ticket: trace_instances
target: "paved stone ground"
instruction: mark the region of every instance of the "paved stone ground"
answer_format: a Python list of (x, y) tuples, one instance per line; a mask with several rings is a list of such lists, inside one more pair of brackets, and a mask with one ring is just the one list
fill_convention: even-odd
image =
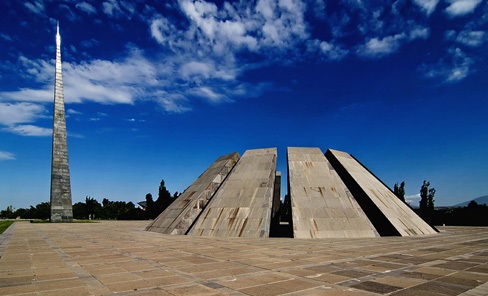
[(113, 222), (60, 224), (33, 224), (26, 222), (17, 222), (0, 236), (0, 295), (249, 295), (419, 295), (488, 295), (488, 228), (462, 227), (441, 227), (441, 234), (415, 237), (392, 237), (356, 239), (232, 239), (178, 236), (172, 236), (143, 231), (148, 221), (117, 221)]

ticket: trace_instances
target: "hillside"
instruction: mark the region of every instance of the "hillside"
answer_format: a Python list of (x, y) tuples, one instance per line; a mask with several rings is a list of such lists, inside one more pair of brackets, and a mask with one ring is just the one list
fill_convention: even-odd
[(464, 207), (468, 205), (471, 201), (474, 201), (479, 204), (484, 204), (488, 205), (488, 195), (485, 195), (472, 200), (467, 201), (459, 204), (454, 205), (453, 207)]

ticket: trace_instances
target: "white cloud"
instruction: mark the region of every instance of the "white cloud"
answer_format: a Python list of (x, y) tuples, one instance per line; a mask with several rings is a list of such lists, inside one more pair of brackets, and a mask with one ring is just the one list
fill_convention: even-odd
[(429, 36), (430, 32), (428, 28), (417, 26), (413, 26), (407, 31), (397, 34), (381, 38), (375, 37), (368, 40), (365, 44), (361, 45), (357, 48), (356, 53), (364, 57), (375, 58), (379, 58), (391, 54), (395, 52), (400, 48), (402, 44), (420, 38), (425, 39)]
[[(107, 104), (132, 104), (141, 94), (144, 87), (153, 86), (158, 83), (157, 71), (154, 64), (145, 59), (138, 50), (134, 50), (125, 60), (119, 61), (94, 60), (90, 62), (72, 63), (63, 63), (64, 98), (66, 103), (79, 103), (85, 101), (92, 101)], [(40, 89), (22, 89), (10, 92), (0, 92), (0, 101), (6, 100), (40, 102), (53, 102), (53, 80), (54, 64), (41, 60), (31, 60), (21, 57), (22, 65), (26, 67), (25, 72), (28, 78), (34, 79), (47, 86)]]
[(29, 103), (24, 102), (18, 103), (0, 103), (0, 125), (6, 125), (11, 126), (20, 123), (24, 123), (33, 122), (37, 119), (46, 117), (47, 112), (44, 106), (39, 104)]
[(4, 151), (0, 151), (0, 161), (3, 160), (14, 160), (16, 159), (14, 154), (9, 152)]
[(414, 195), (410, 195), (405, 197), (405, 201), (410, 205), (416, 207), (418, 207), (418, 204), (420, 200), (420, 193), (418, 193)]
[(83, 113), (78, 111), (77, 111), (73, 109), (69, 109), (65, 112), (68, 114), (79, 115)]
[(467, 56), (461, 49), (457, 48), (452, 50), (451, 49), (452, 61), (453, 65), (449, 71), (446, 81), (449, 82), (456, 82), (465, 78), (469, 74), (471, 63), (472, 65), (472, 59)]
[(129, 19), (133, 16), (135, 12), (135, 8), (133, 3), (132, 2), (120, 0), (110, 0), (103, 2), (102, 7), (103, 12), (107, 15), (111, 17), (118, 18), (124, 17)]
[(7, 41), (13, 41), (11, 37), (9, 35), (2, 33), (0, 33), (0, 38), (1, 38)]
[(343, 48), (339, 45), (334, 43), (334, 41), (329, 42), (325, 41), (321, 41), (317, 39), (308, 42), (307, 47), (308, 52), (313, 54), (317, 54), (322, 57), (326, 60), (335, 61), (339, 61), (343, 59), (349, 52), (349, 50)]
[(470, 47), (478, 47), (482, 45), (486, 40), (486, 33), (483, 31), (473, 31), (465, 30), (460, 32), (457, 36), (456, 40), (457, 42)]
[(435, 9), (439, 1), (440, 0), (414, 0), (413, 2), (418, 6), (422, 8), (426, 13), (428, 15), (430, 15)]
[[(161, 49), (161, 54), (154, 58), (148, 58), (149, 53), (133, 48), (129, 50), (125, 58), (114, 60), (88, 60), (84, 62), (63, 63), (63, 71), (65, 98), (67, 104), (91, 101), (106, 104), (133, 104), (138, 100), (151, 100), (157, 102), (168, 112), (185, 112), (191, 110), (191, 101), (196, 96), (213, 103), (231, 100), (236, 97), (248, 97), (257, 95), (270, 88), (270, 84), (249, 84), (240, 80), (244, 71), (275, 63), (293, 63), (301, 59), (317, 58), (323, 61), (339, 61), (352, 52), (361, 57), (380, 58), (397, 52), (403, 45), (414, 40), (429, 38), (430, 30), (421, 23), (427, 23), (423, 10), (430, 16), (437, 7), (439, 0), (414, 0), (413, 12), (421, 17), (406, 17), (402, 11), (412, 6), (404, 1), (398, 1), (391, 5), (391, 9), (385, 9), (384, 3), (365, 1), (347, 1), (337, 7), (337, 14), (332, 15), (325, 9), (326, 3), (320, 0), (309, 2), (297, 0), (267, 0), (214, 3), (201, 0), (181, 0), (176, 4), (164, 5), (164, 15), (172, 15), (168, 19), (147, 4), (143, 10), (136, 12), (137, 6), (128, 1), (106, 0), (96, 9), (89, 1), (76, 3), (76, 8), (89, 14), (94, 14), (99, 10), (112, 17), (129, 17), (137, 13), (147, 24), (147, 31)], [(32, 81), (41, 86), (0, 93), (0, 102), (53, 102), (53, 60), (32, 60), (21, 56), (15, 66), (27, 81)], [(459, 57), (455, 63), (447, 59), (442, 63), (424, 68), (434, 76), (443, 76), (446, 81), (457, 81), (469, 72), (470, 61), (467, 56), (464, 63)], [(477, 30), (455, 36), (459, 44), (475, 47), (484, 42)], [(95, 45), (97, 41), (92, 39), (82, 42), (79, 50)], [(38, 2), (29, 1), (30, 5), (36, 7)], [(441, 70), (435, 70), (433, 66), (440, 66)], [(307, 17), (312, 17), (314, 21), (308, 22)], [(166, 9), (171, 9), (173, 13), (166, 13)]]
[(203, 79), (218, 79), (226, 81), (234, 80), (237, 74), (234, 69), (225, 68), (221, 69), (217, 69), (217, 65), (215, 65), (213, 60), (208, 60), (204, 62), (196, 61), (190, 61), (181, 65), (179, 73), (183, 79), (190, 81), (200, 81)]
[(16, 134), (23, 136), (50, 136), (52, 133), (52, 129), (48, 128), (45, 128), (33, 125), (15, 125), (17, 126), (12, 126), (4, 128), (1, 130), (8, 132)]
[(451, 17), (463, 16), (467, 14), (473, 13), (475, 9), (482, 1), (483, 0), (450, 0), (449, 2), (451, 3), (445, 10), (446, 13)]
[(79, 2), (81, 3), (77, 3), (75, 7), (78, 9), (83, 11), (90, 15), (96, 14), (97, 12), (96, 8), (94, 6), (87, 2)]
[(85, 48), (91, 48), (96, 46), (100, 43), (97, 40), (93, 39), (88, 39), (90, 40), (85, 40), (81, 42), (81, 46)]
[(406, 38), (404, 34), (396, 34), (398, 35), (383, 37), (385, 38), (372, 38), (367, 41), (364, 45), (359, 47), (357, 53), (362, 56), (375, 58), (380, 57), (391, 54), (396, 51), (399, 47), (402, 40)]
[(60, 5), (58, 5), (58, 9), (63, 11), (60, 13), (66, 18), (72, 22), (79, 19), (79, 18), (71, 9), (68, 5), (62, 4)]
[(33, 122), (40, 118), (47, 118), (47, 112), (43, 105), (23, 102), (17, 103), (0, 103), (0, 125), (6, 126), (0, 130), (24, 136), (46, 136), (51, 134), (51, 129), (48, 129), (32, 125), (25, 125), (21, 123), (28, 123)]
[(170, 42), (174, 38), (170, 37), (172, 36), (172, 32), (176, 32), (176, 28), (165, 18), (163, 17), (159, 17), (154, 19), (153, 19), (150, 24), (150, 29), (152, 37), (159, 43), (163, 45), (167, 44), (167, 43), (171, 46)]
[(103, 12), (110, 16), (112, 16), (123, 13), (122, 12), (122, 11), (117, 1), (118, 0), (108, 0), (110, 1), (103, 2), (102, 7), (103, 5)]
[(181, 94), (175, 93), (168, 93), (164, 91), (158, 91), (156, 94), (157, 99), (156, 100), (163, 108), (167, 112), (179, 113), (183, 113), (193, 110), (186, 105), (188, 101), (187, 97)]
[(255, 11), (264, 23), (260, 23), (262, 38), (261, 42), (267, 46), (277, 47), (275, 49), (288, 48), (297, 41), (307, 39), (309, 35), (307, 25), (304, 19), (304, 15), (306, 7), (303, 2), (295, 0), (261, 0), (256, 3)]
[(410, 40), (419, 39), (417, 38), (426, 39), (428, 38), (430, 34), (430, 30), (429, 28), (417, 26), (417, 27), (412, 28), (408, 33), (408, 39)]
[(212, 89), (210, 87), (202, 86), (203, 87), (198, 87), (191, 90), (190, 93), (196, 96), (205, 98), (209, 101), (214, 103), (218, 103), (224, 101), (228, 101), (227, 97), (221, 94), (217, 93)]
[(27, 9), (35, 14), (42, 16), (45, 14), (45, 8), (44, 4), (42, 0), (40, 0), (38, 1), (28, 2), (24, 3), (24, 5)]
[[(229, 54), (229, 49), (234, 50), (247, 49), (253, 51), (257, 49), (257, 40), (252, 36), (258, 24), (256, 19), (244, 18), (237, 14), (233, 7), (229, 4), (224, 5), (223, 9), (219, 11), (215, 4), (202, 1), (193, 2), (186, 0), (180, 1), (180, 7), (183, 13), (187, 16), (190, 26), (185, 32), (180, 32), (182, 38), (186, 38), (188, 42), (196, 38), (197, 44), (203, 47), (202, 49), (213, 53), (219, 56)], [(163, 22), (164, 26), (161, 28), (166, 28), (166, 33), (171, 27), (167, 26), (167, 22)]]
[(0, 101), (3, 100), (23, 101), (32, 102), (48, 102), (53, 100), (54, 96), (54, 87), (50, 86), (44, 89), (32, 89), (24, 88), (17, 91), (7, 92), (0, 92)]
[(451, 48), (447, 51), (447, 55), (443, 58), (436, 64), (432, 65), (422, 65), (420, 68), (426, 78), (439, 78), (443, 79), (447, 83), (451, 83), (460, 81), (467, 77), (470, 73), (473, 60), (469, 57), (459, 48)]

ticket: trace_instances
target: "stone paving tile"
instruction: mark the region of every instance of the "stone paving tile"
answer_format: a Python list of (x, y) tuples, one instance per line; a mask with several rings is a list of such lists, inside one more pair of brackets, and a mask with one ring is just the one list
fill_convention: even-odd
[(0, 237), (0, 295), (184, 295), (398, 295), (459, 295), (471, 296), (488, 295), (488, 228), (466, 227), (441, 227), (441, 234), (413, 237), (390, 237), (366, 239), (318, 239), (306, 240), (282, 238), (272, 239), (231, 239), (179, 236), (170, 236), (144, 231), (147, 221), (104, 221), (99, 223), (45, 224), (17, 223)]
[(374, 279), (373, 281), (376, 282), (393, 286), (404, 288), (406, 288), (419, 285), (427, 281), (423, 280), (410, 278), (406, 278), (391, 276), (385, 276), (383, 277), (379, 277)]
[(371, 272), (362, 270), (346, 269), (347, 270), (342, 270), (331, 273), (333, 274), (351, 278), (359, 278), (374, 274)]
[(482, 264), (484, 265), (479, 265), (475, 267), (469, 268), (467, 271), (471, 272), (482, 273), (488, 274), (488, 264)]
[(236, 277), (231, 277), (223, 279), (220, 279), (216, 282), (220, 284), (220, 285), (234, 289), (240, 289), (262, 285), (275, 283), (287, 281), (291, 278), (279, 273), (267, 273), (265, 274), (251, 275), (247, 275)]
[(329, 287), (317, 287), (309, 290), (297, 292), (286, 294), (288, 296), (324, 296), (322, 295), (329, 296), (361, 296), (376, 295), (380, 294), (368, 292), (364, 290), (352, 289), (353, 288), (345, 289), (340, 289)]
[(372, 281), (366, 281), (356, 284), (350, 286), (350, 287), (376, 293), (383, 294), (390, 293), (401, 289), (400, 287), (394, 286), (387, 284), (380, 283)]
[(327, 273), (323, 273), (325, 274), (318, 274), (314, 276), (307, 276), (307, 278), (317, 280), (315, 281), (320, 281), (328, 283), (338, 283), (347, 281), (351, 280), (351, 277), (348, 277), (335, 274)]
[(467, 262), (459, 261), (448, 261), (450, 262), (442, 263), (437, 265), (433, 265), (436, 267), (449, 269), (458, 270), (465, 270), (476, 266), (480, 264)]
[(260, 296), (271, 295), (277, 295), (294, 292), (311, 289), (312, 288), (321, 285), (298, 279), (292, 279), (285, 281), (279, 282), (262, 285), (241, 289), (239, 291), (248, 295)]
[[(470, 289), (469, 287), (447, 283), (434, 281), (430, 281), (432, 282), (427, 282), (409, 289), (413, 291), (417, 291), (417, 295), (422, 295), (430, 293), (436, 293), (442, 295), (458, 295)], [(398, 295), (393, 293), (392, 295)], [(401, 295), (403, 294), (398, 294)]]
[(209, 296), (226, 295), (222, 293), (213, 289), (207, 287), (203, 285), (192, 285), (190, 286), (182, 287), (167, 289), (169, 290), (165, 290), (171, 294), (169, 295), (196, 295)]

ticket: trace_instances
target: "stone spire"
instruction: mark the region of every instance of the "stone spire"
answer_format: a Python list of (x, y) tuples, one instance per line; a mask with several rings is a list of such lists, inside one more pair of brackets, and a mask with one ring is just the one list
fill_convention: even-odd
[(72, 222), (73, 218), (70, 178), (67, 143), (67, 139), (65, 113), (62, 74), (61, 49), (61, 40), (59, 32), (59, 21), (57, 25), (56, 42), (55, 84), (54, 89), (54, 112), (52, 146), (51, 185), (50, 201), (51, 205), (51, 222)]

